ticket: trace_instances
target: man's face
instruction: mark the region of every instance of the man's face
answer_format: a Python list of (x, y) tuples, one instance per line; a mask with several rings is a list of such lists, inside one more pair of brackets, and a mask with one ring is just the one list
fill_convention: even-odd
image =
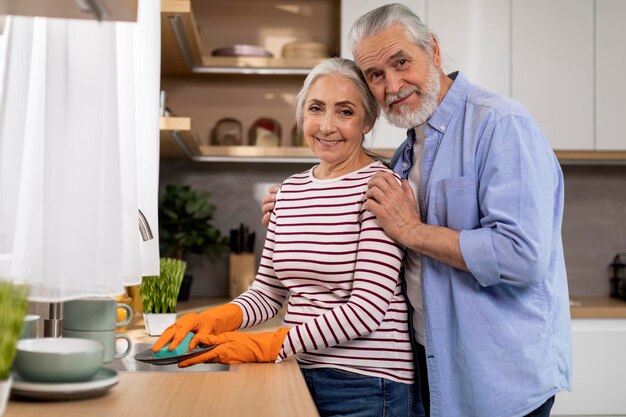
[(357, 64), (363, 73), (370, 89), (384, 112), (387, 119), (391, 124), (404, 128), (410, 128), (423, 123), (433, 114), (440, 100), (440, 62), (438, 44), (433, 43), (432, 57), (409, 39), (404, 28), (400, 25), (395, 25), (364, 39), (356, 46), (355, 57)]

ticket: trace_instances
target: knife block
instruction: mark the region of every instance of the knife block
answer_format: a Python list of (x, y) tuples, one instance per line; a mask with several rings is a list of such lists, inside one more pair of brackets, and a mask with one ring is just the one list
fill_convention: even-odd
[(236, 297), (248, 289), (254, 280), (257, 268), (255, 253), (230, 253), (229, 278), (229, 297), (232, 299)]

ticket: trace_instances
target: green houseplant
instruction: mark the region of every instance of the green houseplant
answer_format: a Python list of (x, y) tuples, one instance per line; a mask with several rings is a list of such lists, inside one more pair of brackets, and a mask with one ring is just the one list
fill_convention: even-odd
[(160, 258), (160, 275), (143, 277), (139, 291), (143, 308), (144, 323), (147, 331), (150, 336), (155, 336), (159, 335), (170, 325), (176, 321), (176, 306), (178, 295), (186, 267), (186, 262), (177, 259), (167, 258)]
[[(209, 201), (210, 193), (198, 192), (187, 185), (167, 185), (159, 200), (159, 240), (161, 256), (185, 260), (188, 253), (201, 254), (212, 256), (222, 253), (228, 246), (228, 241), (212, 223), (216, 207)], [(185, 276), (178, 300), (186, 300), (188, 297), (192, 276)]]
[(27, 306), (27, 287), (22, 285), (17, 285), (7, 281), (0, 281), (0, 417), (3, 413), (8, 399), (12, 380), (10, 376), (11, 367), (16, 353), (17, 343), (21, 333), (24, 318)]

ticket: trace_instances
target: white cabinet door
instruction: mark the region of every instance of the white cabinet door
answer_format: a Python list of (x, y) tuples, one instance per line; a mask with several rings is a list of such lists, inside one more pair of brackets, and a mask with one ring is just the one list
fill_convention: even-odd
[(589, 0), (513, 0), (512, 7), (512, 96), (526, 106), (534, 116), (554, 149), (567, 149), (590, 150), (594, 148), (594, 9), (594, 2)]
[(511, 9), (509, 1), (495, 0), (437, 0), (428, 2), (426, 22), (431, 30), (438, 36), (442, 52), (444, 71), (449, 72), (459, 70), (465, 74), (471, 82), (498, 94), (511, 96), (511, 48), (510, 23)]
[[(352, 54), (348, 47), (347, 39), (350, 28), (356, 19), (367, 12), (386, 3), (379, 0), (341, 0), (341, 56), (347, 58), (353, 59)], [(399, 128), (391, 125), (386, 121), (382, 114), (372, 132), (366, 136), (366, 146), (376, 149), (396, 149), (406, 138), (406, 129)], [(425, 22), (425, 0), (404, 0), (402, 1), (396, 1), (409, 7)]]
[(551, 414), (555, 416), (586, 415), (626, 415), (626, 399), (624, 379), (626, 374), (625, 345), (626, 347), (626, 319), (573, 319), (572, 324), (573, 383), (573, 392), (564, 391), (558, 394)]
[(626, 66), (626, 47), (624, 43), (626, 39), (626, 0), (596, 0), (596, 150), (626, 150), (626, 80), (621, 72)]

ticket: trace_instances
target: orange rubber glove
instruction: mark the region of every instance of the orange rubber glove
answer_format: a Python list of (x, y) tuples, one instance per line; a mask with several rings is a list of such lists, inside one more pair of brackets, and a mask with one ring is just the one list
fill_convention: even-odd
[(175, 323), (166, 329), (152, 347), (152, 351), (156, 352), (162, 348), (171, 341), (168, 350), (173, 350), (182, 342), (189, 332), (197, 333), (190, 343), (190, 349), (198, 345), (198, 342), (194, 343), (199, 334), (216, 334), (233, 331), (239, 328), (243, 320), (243, 311), (238, 305), (230, 303), (217, 307), (211, 308), (201, 313), (190, 313), (182, 317)]
[(217, 362), (227, 364), (232, 364), (256, 362), (275, 362), (288, 332), (289, 328), (281, 327), (276, 332), (258, 333), (228, 332), (217, 335), (202, 334), (193, 339), (190, 344), (190, 349), (194, 347), (199, 343), (210, 345), (217, 345), (214, 349), (202, 354), (186, 360), (179, 362), (178, 366), (182, 368), (201, 363), (206, 363)]

